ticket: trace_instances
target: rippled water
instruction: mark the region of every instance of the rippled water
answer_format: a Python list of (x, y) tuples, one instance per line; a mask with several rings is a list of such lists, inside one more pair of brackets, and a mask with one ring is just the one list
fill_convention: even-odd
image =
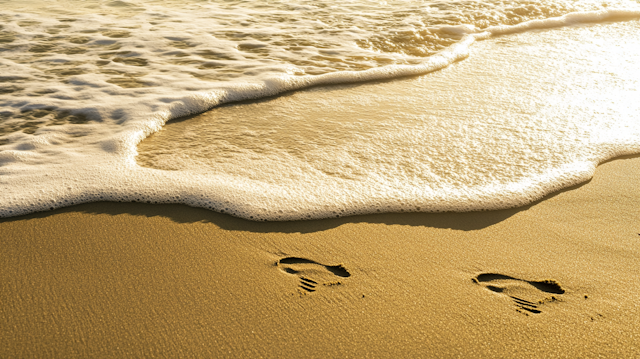
[[(600, 10), (608, 7), (637, 5), (635, 2), (563, 1), (377, 1), (360, 1), (337, 2), (331, 1), (193, 1), (187, 2), (157, 1), (75, 1), (38, 3), (5, 1), (0, 16), (2, 31), (0, 50), (2, 54), (2, 99), (0, 136), (19, 131), (31, 134), (44, 125), (76, 124), (118, 116), (98, 112), (106, 102), (158, 101), (158, 95), (206, 91), (233, 82), (252, 82), (284, 74), (301, 76), (353, 70), (358, 71), (394, 64), (420, 64), (427, 57), (461, 40), (463, 35), (497, 25), (512, 25), (535, 19), (544, 19), (577, 11)], [(110, 104), (109, 110), (117, 111), (127, 107)]]
[[(167, 120), (200, 112), (229, 101), (258, 98), (316, 85), (377, 80), (428, 73), (465, 58), (473, 42), (502, 34), (600, 21), (636, 21), (640, 14), (637, 1), (366, 1), (144, 1), (0, 1), (0, 184), (6, 189), (0, 198), (0, 216), (9, 216), (100, 199), (185, 203), (220, 210), (233, 206), (244, 209), (232, 212), (238, 216), (274, 219), (316, 218), (335, 213), (317, 207), (341, 208), (343, 213), (363, 213), (398, 209), (385, 203), (395, 198), (373, 193), (374, 189), (349, 185), (340, 189), (359, 198), (335, 203), (317, 196), (307, 204), (278, 203), (274, 198), (292, 194), (299, 183), (278, 179), (256, 178), (252, 168), (270, 169), (269, 161), (259, 156), (251, 165), (211, 174), (205, 164), (197, 176), (178, 163), (151, 171), (135, 163), (136, 145), (148, 135), (159, 130)], [(391, 186), (390, 192), (434, 191), (449, 187), (441, 202), (468, 192), (469, 203), (458, 207), (434, 203), (430, 197), (409, 195), (421, 210), (463, 210), (501, 207), (484, 204), (472, 206), (474, 186), (496, 185), (489, 180), (459, 175), (473, 169), (463, 161), (447, 158), (451, 170), (440, 176), (406, 177), (406, 168), (423, 173), (437, 153), (420, 139), (428, 135), (429, 123), (414, 127), (389, 123), (368, 123), (364, 120), (344, 138), (383, 142), (396, 137), (408, 140), (396, 145), (418, 154), (401, 159), (412, 162), (394, 172), (399, 159), (389, 153), (394, 147), (376, 148), (343, 156), (334, 153), (340, 160), (285, 167), (293, 177), (306, 178), (320, 167), (325, 175), (340, 173), (355, 180), (376, 177), (377, 170), (386, 173), (377, 180), (385, 186), (410, 179), (414, 187)], [(326, 142), (274, 142), (276, 147), (300, 151), (294, 159), (272, 152), (276, 162), (293, 163), (316, 152), (325, 153), (338, 144), (332, 131), (350, 124), (345, 121), (316, 135)], [(233, 111), (224, 125), (214, 128), (222, 138), (238, 136), (239, 127), (250, 136), (269, 139), (274, 130), (296, 128), (278, 123), (277, 117), (258, 123), (236, 122)], [(432, 114), (447, 124), (448, 134), (454, 139), (464, 133), (448, 115)], [(220, 142), (212, 151), (224, 159), (235, 151)], [(255, 211), (248, 205), (257, 191), (266, 210)], [(362, 159), (388, 165), (358, 170)], [(503, 206), (525, 203), (534, 198), (523, 189), (521, 199)], [(280, 215), (287, 208), (297, 207), (298, 214)], [(167, 184), (181, 182), (180, 195)], [(524, 151), (526, 140), (510, 151)], [(360, 205), (375, 196), (377, 205)], [(182, 168), (182, 176), (165, 171)], [(592, 165), (605, 157), (591, 156)], [(303, 125), (316, 120), (300, 118)], [(278, 188), (266, 186), (276, 180)], [(163, 141), (171, 147), (170, 137)], [(248, 150), (260, 153), (259, 147)]]

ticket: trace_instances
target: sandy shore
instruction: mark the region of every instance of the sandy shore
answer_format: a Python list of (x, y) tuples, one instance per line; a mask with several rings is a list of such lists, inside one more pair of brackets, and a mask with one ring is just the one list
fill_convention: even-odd
[(634, 357), (640, 355), (640, 281), (637, 274), (640, 261), (639, 209), (640, 157), (603, 163), (590, 183), (559, 193), (529, 207), (502, 211), (459, 214), (387, 214), (305, 222), (256, 223), (185, 206), (105, 203), (92, 204), (0, 221), (2, 270), (0, 284), (0, 357), (49, 356), (232, 356), (272, 357), (284, 355), (311, 357), (449, 356), (536, 357)]
[[(188, 206), (109, 203), (94, 203), (0, 221), (0, 357), (340, 357), (640, 357), (640, 209), (640, 156), (631, 156), (601, 164), (590, 182), (553, 194), (530, 206), (502, 211), (434, 214), (415, 213), (374, 215), (299, 222), (252, 222)], [(495, 108), (506, 111), (514, 90), (530, 92), (516, 65), (511, 85), (499, 87), (505, 94)], [(449, 94), (454, 100), (473, 98), (488, 77), (461, 77), (458, 87), (470, 93), (461, 98), (457, 89)], [(411, 93), (416, 103), (402, 102), (403, 107), (430, 107), (434, 103)], [(478, 109), (462, 100), (458, 107), (440, 104), (444, 110), (455, 112), (468, 105), (472, 114)], [(523, 48), (543, 64), (548, 60), (533, 47)], [(453, 69), (436, 74), (448, 85)], [(430, 88), (431, 82), (423, 85), (425, 93), (443, 94)], [(468, 67), (473, 63), (462, 61), (457, 69)], [(531, 66), (531, 79), (541, 67)], [(477, 66), (495, 77), (492, 68)], [(175, 142), (164, 141), (176, 153)], [(548, 86), (556, 86), (552, 75)]]

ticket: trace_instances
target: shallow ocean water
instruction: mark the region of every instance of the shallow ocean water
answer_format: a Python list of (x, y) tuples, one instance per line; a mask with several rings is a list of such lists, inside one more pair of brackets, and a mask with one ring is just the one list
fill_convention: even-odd
[(466, 211), (529, 203), (545, 194), (591, 178), (595, 164), (617, 155), (638, 151), (640, 104), (637, 100), (640, 78), (635, 66), (640, 53), (626, 49), (640, 32), (639, 23), (597, 25), (520, 34), (475, 44), (469, 58), (446, 69), (423, 76), (387, 82), (314, 88), (256, 102), (226, 105), (187, 119), (171, 122), (139, 145), (138, 163), (151, 168), (210, 176), (228, 175), (285, 190), (290, 197), (316, 199), (316, 211), (329, 203), (332, 215), (343, 215), (353, 208), (375, 211)]
[[(556, 1), (541, 3), (528, 1), (357, 1), (339, 3), (291, 1), (261, 2), (223, 1), (111, 1), (1, 2), (0, 71), (0, 216), (6, 217), (88, 201), (109, 200), (190, 204), (253, 219), (284, 220), (387, 211), (459, 211), (505, 208), (529, 203), (545, 194), (590, 178), (597, 163), (617, 155), (640, 152), (636, 102), (639, 77), (637, 69), (638, 2)], [(238, 100), (263, 98), (311, 86), (385, 80), (437, 71), (441, 72), (387, 84), (382, 95), (379, 84), (320, 88), (257, 103), (221, 107), (206, 114), (162, 128), (166, 121)], [(484, 64), (463, 77), (464, 63), (446, 67), (467, 57), (472, 47), (472, 60)], [(136, 161), (137, 143), (156, 131), (162, 131), (142, 144)], [(596, 23), (576, 29), (573, 24)]]

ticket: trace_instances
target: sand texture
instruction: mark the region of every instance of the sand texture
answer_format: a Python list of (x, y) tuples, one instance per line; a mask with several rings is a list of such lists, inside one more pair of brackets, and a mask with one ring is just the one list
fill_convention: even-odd
[(301, 357), (381, 357), (385, 356), (422, 357), (488, 356), (495, 357), (638, 357), (640, 284), (637, 267), (640, 262), (639, 209), (640, 158), (603, 163), (590, 183), (554, 195), (529, 207), (503, 211), (456, 214), (387, 214), (304, 222), (256, 223), (185, 206), (99, 203), (0, 221), (2, 267), (0, 285), (0, 357), (50, 356), (199, 356), (272, 357), (286, 355)]

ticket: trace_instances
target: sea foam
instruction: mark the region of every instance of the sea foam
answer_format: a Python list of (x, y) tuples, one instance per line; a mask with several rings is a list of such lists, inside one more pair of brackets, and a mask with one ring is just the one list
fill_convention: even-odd
[[(493, 36), (542, 28), (640, 17), (640, 10), (628, 9), (572, 13), (556, 18), (527, 21), (519, 24), (482, 27), (468, 24), (448, 24), (431, 26), (431, 32), (453, 33), (455, 39), (444, 50), (422, 58), (401, 53), (381, 53), (375, 47), (368, 49), (352, 45), (335, 47), (340, 58), (349, 59), (369, 51), (370, 57), (396, 64), (372, 66), (351, 71), (345, 68), (346, 60), (317, 74), (308, 75), (323, 66), (304, 66), (280, 60), (246, 56), (239, 59), (238, 47), (257, 54), (264, 45), (256, 41), (235, 41), (217, 38), (177, 36), (174, 30), (154, 29), (149, 24), (137, 28), (132, 20), (122, 20), (117, 29), (107, 26), (107, 20), (114, 21), (113, 14), (88, 14), (66, 23), (64, 15), (54, 18), (12, 11), (3, 11), (3, 29), (12, 36), (10, 54), (0, 59), (3, 69), (3, 94), (1, 100), (4, 136), (0, 137), (0, 217), (7, 217), (94, 201), (139, 201), (153, 203), (182, 203), (256, 220), (291, 220), (387, 211), (463, 211), (507, 208), (529, 203), (550, 192), (589, 179), (597, 163), (616, 155), (639, 152), (632, 136), (602, 144), (597, 156), (565, 163), (511, 183), (485, 183), (480, 186), (446, 181), (420, 184), (409, 188), (379, 181), (372, 185), (346, 181), (328, 182), (312, 191), (285, 181), (273, 183), (221, 173), (158, 170), (142, 167), (136, 163), (137, 145), (145, 138), (161, 129), (168, 120), (202, 112), (225, 103), (262, 98), (313, 86), (382, 80), (429, 73), (466, 58), (473, 43)], [(336, 39), (356, 43), (368, 31), (362, 28), (343, 31)], [(71, 41), (56, 39), (55, 32), (71, 28), (77, 30)], [(165, 17), (166, 10), (150, 7), (140, 13), (145, 16)], [(199, 41), (193, 54), (201, 54), (183, 56), (190, 41)], [(206, 70), (223, 68), (214, 81), (207, 79)], [(313, 47), (314, 53), (328, 55), (330, 51)], [(178, 47), (167, 51), (166, 40)], [(203, 27), (204, 17), (192, 22)], [(246, 71), (223, 74), (235, 68)], [(630, 126), (629, 133), (636, 134), (637, 128)], [(194, 63), (202, 68), (192, 70)]]

